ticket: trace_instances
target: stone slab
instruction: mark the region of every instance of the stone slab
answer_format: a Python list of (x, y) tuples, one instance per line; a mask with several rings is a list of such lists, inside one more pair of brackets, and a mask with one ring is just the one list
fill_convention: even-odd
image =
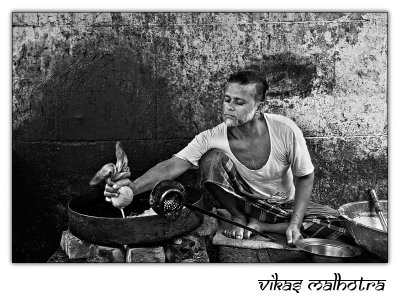
[(165, 248), (166, 262), (171, 263), (209, 263), (210, 261), (208, 256), (207, 249), (206, 237), (200, 235), (195, 231), (178, 239), (174, 239), (174, 240), (166, 244)]
[(256, 250), (250, 249), (231, 247), (224, 246), (220, 246), (218, 250), (218, 261), (222, 263), (255, 263), (259, 262)]
[(261, 250), (256, 250), (256, 252), (257, 258), (260, 263), (267, 263), (272, 262), (271, 257), (267, 249), (259, 249)]
[(196, 250), (193, 254), (192, 258), (183, 259), (181, 263), (208, 263), (210, 262), (209, 257), (207, 252), (206, 241), (205, 242), (206, 237), (200, 235), (199, 237), (193, 237), (196, 241), (195, 246), (196, 246)]
[(64, 230), (62, 234), (60, 245), (62, 249), (68, 257), (69, 260), (85, 260), (85, 262), (98, 262), (102, 263), (113, 262), (125, 262), (125, 250), (118, 248), (108, 247), (97, 245), (95, 245), (80, 239), (74, 235), (68, 230)]
[(164, 248), (161, 246), (157, 246), (155, 247), (132, 248), (128, 247), (126, 253), (126, 262), (129, 263), (161, 263), (165, 262), (165, 257)]
[[(267, 262), (278, 263), (303, 263), (307, 262), (307, 259), (304, 251), (292, 251), (288, 250), (272, 249), (268, 249), (266, 250), (269, 256), (269, 261)], [(260, 258), (262, 257), (258, 252)]]
[(60, 243), (60, 245), (62, 249), (68, 255), (69, 259), (80, 259), (87, 258), (89, 254), (89, 251), (91, 244), (78, 238), (72, 234), (69, 230), (65, 230), (67, 231), (63, 231)]
[(60, 248), (58, 248), (48, 259), (46, 262), (49, 263), (75, 263), (80, 262), (84, 263), (88, 261), (85, 258), (79, 259), (70, 260), (67, 254)]
[(92, 263), (124, 263), (125, 261), (125, 253), (124, 249), (108, 247), (103, 246), (95, 245), (92, 244), (89, 249), (88, 258), (87, 257), (87, 262)]

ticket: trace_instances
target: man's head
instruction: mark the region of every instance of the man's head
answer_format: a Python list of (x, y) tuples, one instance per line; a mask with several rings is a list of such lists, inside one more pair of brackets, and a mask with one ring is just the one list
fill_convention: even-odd
[(248, 122), (253, 119), (262, 102), (265, 100), (265, 93), (268, 89), (268, 85), (265, 80), (256, 73), (252, 71), (241, 71), (230, 76), (225, 89), (223, 112), (224, 110), (224, 120), (228, 127), (237, 126)]

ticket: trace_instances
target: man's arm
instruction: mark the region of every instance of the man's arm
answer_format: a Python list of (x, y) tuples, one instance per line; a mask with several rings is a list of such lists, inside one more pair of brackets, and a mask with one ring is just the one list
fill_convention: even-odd
[(131, 187), (135, 194), (139, 194), (147, 191), (152, 189), (159, 181), (166, 180), (172, 180), (179, 177), (193, 165), (188, 161), (175, 156), (159, 163), (144, 174), (132, 182)]
[(159, 181), (166, 180), (172, 180), (178, 177), (190, 168), (193, 165), (188, 161), (175, 156), (171, 158), (161, 162), (152, 168), (132, 182), (128, 179), (124, 179), (119, 181), (115, 183), (108, 181), (105, 190), (104, 195), (108, 198), (113, 197), (117, 197), (118, 189), (122, 186), (129, 186), (133, 191), (135, 195), (151, 190)]
[(293, 244), (301, 237), (300, 228), (311, 196), (314, 180), (314, 172), (305, 176), (295, 178), (295, 189), (296, 187), (294, 202), (293, 212), (291, 220), (289, 225), (286, 231), (287, 240), (288, 244)]

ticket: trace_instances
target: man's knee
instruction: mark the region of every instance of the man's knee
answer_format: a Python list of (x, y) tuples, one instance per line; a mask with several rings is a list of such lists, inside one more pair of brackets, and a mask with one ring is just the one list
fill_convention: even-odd
[(227, 158), (226, 154), (222, 151), (218, 149), (211, 149), (208, 151), (201, 157), (199, 166), (200, 166), (201, 171), (203, 172), (221, 164), (222, 160)]

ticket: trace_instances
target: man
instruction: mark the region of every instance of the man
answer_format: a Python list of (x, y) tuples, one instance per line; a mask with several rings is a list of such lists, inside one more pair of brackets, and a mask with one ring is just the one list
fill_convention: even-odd
[[(193, 166), (200, 167), (203, 185), (224, 209), (229, 211), (233, 220), (242, 224), (260, 231), (286, 234), (288, 244), (292, 244), (304, 236), (338, 238), (346, 233), (343, 223), (337, 218), (338, 214), (335, 210), (310, 202), (314, 178), (314, 168), (301, 130), (289, 118), (260, 112), (268, 86), (265, 80), (252, 71), (241, 71), (231, 76), (225, 88), (223, 110), (224, 122), (213, 128), (200, 133), (182, 150), (171, 158), (160, 163), (132, 182), (128, 179), (122, 180), (115, 184), (108, 182), (104, 193), (106, 197), (116, 197), (120, 186), (128, 186), (137, 194), (150, 190), (161, 180), (174, 179)], [(251, 233), (235, 225), (223, 233), (229, 237), (239, 239), (250, 237)]]

